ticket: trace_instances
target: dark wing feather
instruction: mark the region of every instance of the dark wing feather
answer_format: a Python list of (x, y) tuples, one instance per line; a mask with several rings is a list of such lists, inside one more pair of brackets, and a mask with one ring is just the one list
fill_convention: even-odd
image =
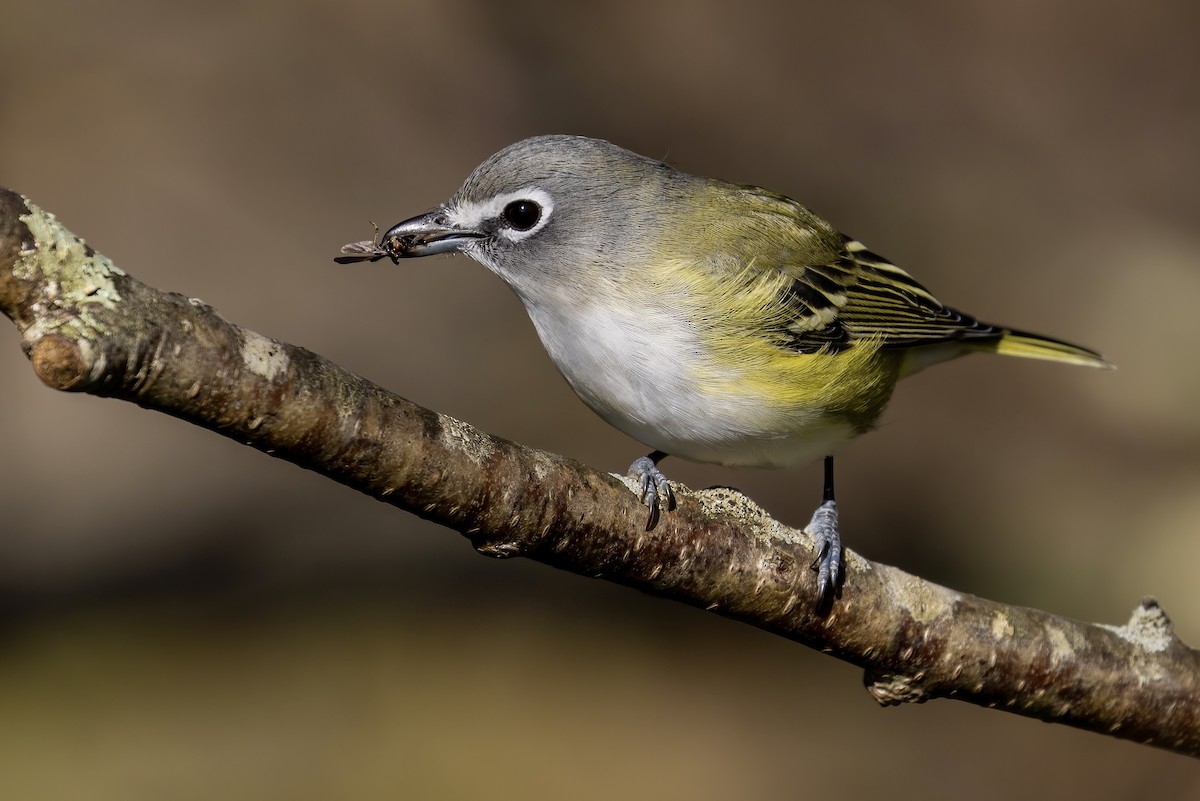
[(907, 273), (848, 237), (842, 237), (841, 249), (829, 263), (792, 266), (786, 269), (794, 278), (786, 293), (786, 301), (794, 312), (789, 329), (789, 347), (802, 352), (846, 348), (858, 340), (869, 338), (878, 340), (884, 348), (912, 347), (964, 340), (981, 341), (999, 339), (1003, 330), (943, 305)]
[(736, 224), (719, 233), (742, 265), (748, 264), (766, 280), (781, 283), (781, 314), (767, 323), (789, 349), (805, 353), (846, 349), (861, 340), (871, 339), (884, 348), (906, 348), (960, 341), (980, 344), (1001, 339), (1006, 331), (943, 305), (910, 275), (854, 240), (841, 234), (815, 213), (790, 198), (757, 187), (725, 185), (728, 190), (740, 192)]

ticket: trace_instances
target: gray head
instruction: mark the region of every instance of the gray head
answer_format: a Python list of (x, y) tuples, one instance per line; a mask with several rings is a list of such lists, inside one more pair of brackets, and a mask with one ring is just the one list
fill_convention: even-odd
[(447, 202), (427, 213), (397, 224), (384, 234), (383, 245), (390, 255), (405, 257), (459, 251), (485, 264), (523, 295), (548, 281), (592, 266), (613, 269), (619, 253), (622, 264), (630, 264), (630, 250), (643, 248), (657, 239), (659, 215), (646, 212), (661, 207), (668, 196), (680, 197), (683, 185), (695, 179), (659, 161), (652, 160), (602, 140), (576, 136), (550, 135), (523, 140), (503, 149), (482, 163)]

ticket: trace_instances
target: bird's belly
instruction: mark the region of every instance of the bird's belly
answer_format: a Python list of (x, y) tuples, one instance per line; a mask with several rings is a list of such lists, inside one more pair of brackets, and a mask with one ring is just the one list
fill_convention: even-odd
[(739, 467), (800, 467), (829, 454), (857, 433), (850, 426), (829, 422), (818, 422), (805, 426), (772, 427), (763, 426), (749, 431), (741, 419), (721, 419), (714, 415), (708, 416), (708, 427), (698, 427), (695, 420), (680, 416), (672, 418), (661, 416), (655, 422), (648, 424), (641, 419), (589, 404), (602, 418), (626, 434), (658, 451), (693, 461)]
[(547, 351), (574, 391), (609, 424), (653, 449), (690, 460), (731, 466), (796, 467), (828, 454), (862, 430), (829, 414), (818, 404), (780, 404), (753, 391), (754, 381), (739, 381), (738, 367), (718, 366), (697, 341), (694, 331), (677, 319), (647, 320), (645, 313), (627, 321), (608, 309), (602, 313), (574, 315), (568, 330), (531, 314)]

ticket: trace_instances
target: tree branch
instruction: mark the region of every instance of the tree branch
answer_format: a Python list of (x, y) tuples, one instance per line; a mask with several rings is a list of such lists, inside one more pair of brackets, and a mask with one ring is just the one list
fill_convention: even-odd
[(237, 327), (197, 300), (158, 291), (128, 276), (22, 197), (0, 189), (0, 310), (15, 322), (36, 374), (52, 388), (120, 398), (203, 426), (465, 534), (485, 555), (527, 557), (582, 574), (598, 576), (729, 616), (821, 650), (864, 668), (868, 690), (882, 704), (954, 698), (1200, 756), (1200, 654), (1178, 640), (1165, 613), (1150, 599), (1143, 600), (1124, 627), (1092, 625), (959, 593), (847, 552), (847, 579), (829, 614), (818, 614), (812, 544), (807, 535), (777, 522), (735, 490), (679, 491), (678, 506), (651, 531), (644, 530), (645, 515), (629, 481), (483, 433), (462, 422), (417, 406), (301, 348)]

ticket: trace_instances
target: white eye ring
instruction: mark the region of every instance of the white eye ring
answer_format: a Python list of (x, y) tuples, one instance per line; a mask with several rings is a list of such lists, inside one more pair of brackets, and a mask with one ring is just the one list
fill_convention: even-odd
[[(449, 225), (469, 230), (482, 230), (499, 220), (501, 224), (496, 236), (515, 243), (534, 235), (545, 226), (554, 212), (555, 204), (550, 194), (536, 185), (531, 185), (517, 191), (502, 194), (480, 203), (467, 203), (454, 207), (446, 208), (445, 212)], [(524, 230), (515, 229), (505, 218), (505, 210), (510, 204), (520, 201), (528, 201), (540, 207), (540, 215), (532, 226)], [(474, 245), (470, 244), (463, 250), (474, 250)]]
[[(498, 235), (513, 242), (519, 242), (537, 233), (547, 224), (554, 210), (554, 202), (549, 193), (539, 187), (531, 186), (518, 191), (497, 196), (487, 204), (487, 217), (505, 219), (505, 224), (499, 229)], [(521, 201), (531, 202), (540, 208), (540, 213), (535, 223), (523, 230), (512, 226), (506, 219), (505, 211), (513, 204)]]

